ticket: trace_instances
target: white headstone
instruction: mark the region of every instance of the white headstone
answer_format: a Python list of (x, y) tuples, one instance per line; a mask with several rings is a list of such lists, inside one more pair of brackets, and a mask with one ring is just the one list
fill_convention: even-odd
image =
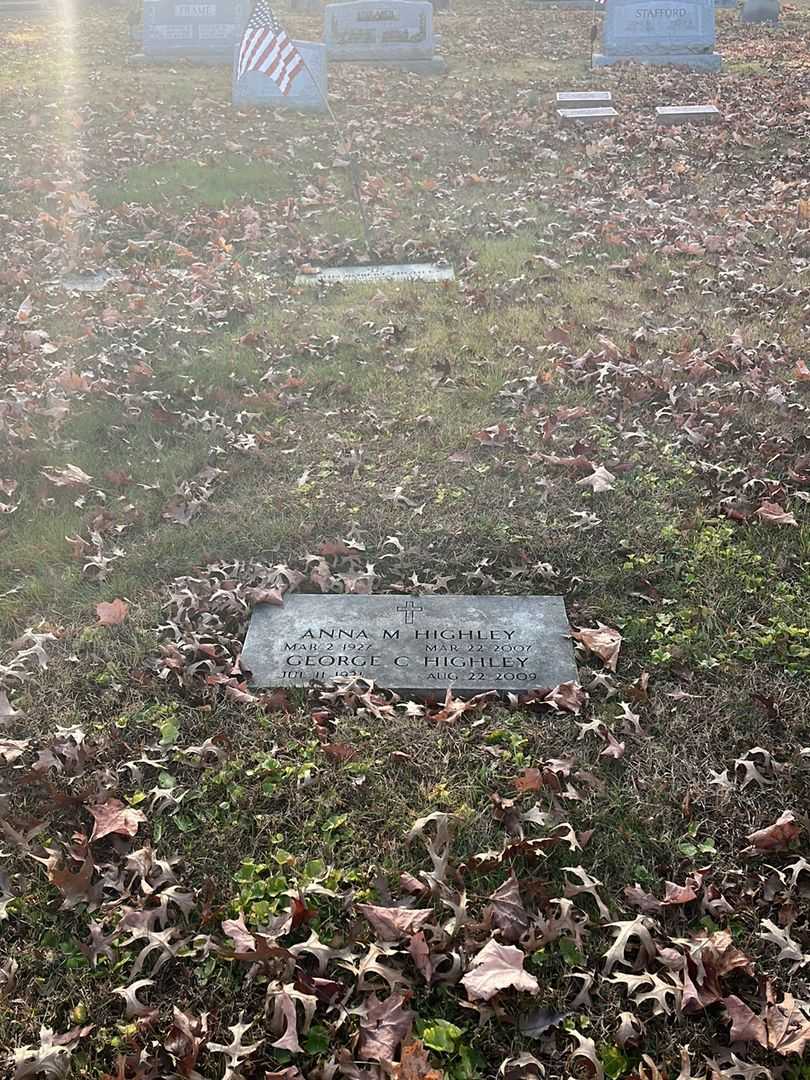
[(295, 41), (294, 43), (305, 62), (305, 67), (295, 76), (286, 94), (282, 92), (274, 80), (262, 72), (251, 70), (238, 79), (237, 72), (239, 45), (234, 51), (232, 91), (232, 100), (235, 107), (251, 106), (277, 108), (311, 112), (327, 112), (325, 102), (328, 92), (328, 77), (325, 45), (319, 43)]

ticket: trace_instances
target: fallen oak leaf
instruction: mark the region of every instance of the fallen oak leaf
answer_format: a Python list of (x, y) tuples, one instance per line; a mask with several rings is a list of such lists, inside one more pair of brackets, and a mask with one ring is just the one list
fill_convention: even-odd
[(57, 487), (84, 487), (89, 485), (92, 481), (92, 477), (76, 466), (72, 464), (68, 464), (62, 469), (45, 469), (41, 470), (43, 476)]
[(605, 1072), (597, 1053), (594, 1040), (583, 1035), (573, 1027), (568, 1033), (577, 1039), (578, 1045), (569, 1056), (568, 1063), (570, 1068), (572, 1062), (582, 1058), (587, 1063), (593, 1080), (604, 1080)]
[(82, 902), (91, 902), (95, 900), (94, 890), (91, 884), (94, 867), (92, 859), (88, 854), (78, 872), (73, 873), (66, 867), (61, 866), (56, 855), (47, 859), (46, 866), (49, 880), (62, 894), (64, 898), (63, 909), (70, 909)]
[(393, 1061), (400, 1044), (410, 1034), (415, 1014), (405, 1007), (410, 998), (410, 994), (395, 993), (383, 1000), (372, 994), (366, 1005), (366, 1016), (360, 1020), (360, 1037), (358, 1055), (362, 1060)]
[(80, 1029), (61, 1035), (55, 1035), (53, 1029), (44, 1026), (40, 1028), (40, 1046), (20, 1046), (10, 1054), (10, 1061), (14, 1066), (14, 1080), (25, 1080), (36, 1077), (44, 1077), (48, 1080), (61, 1080), (66, 1077), (70, 1069), (72, 1052), (82, 1034), (92, 1029)]
[(14, 717), (20, 715), (19, 710), (15, 710), (12, 706), (5, 691), (0, 688), (0, 722)]
[(508, 879), (488, 897), (491, 902), (485, 913), (498, 930), (503, 940), (508, 943), (515, 944), (529, 928), (531, 920), (523, 905), (520, 893), (518, 880), (513, 872)]
[(136, 995), (138, 990), (145, 986), (150, 986), (154, 985), (154, 980), (146, 978), (137, 981), (127, 986), (116, 987), (112, 992), (124, 998), (126, 1003), (125, 1016), (128, 1020), (134, 1017), (141, 1017), (151, 1013), (153, 1009), (139, 1001)]
[(762, 502), (760, 506), (755, 512), (756, 516), (765, 523), (780, 526), (798, 526), (798, 523), (793, 513), (786, 510), (777, 503), (767, 500)]
[(613, 489), (613, 483), (616, 479), (615, 475), (611, 473), (603, 466), (597, 466), (591, 474), (582, 478), (576, 482), (577, 486), (590, 487), (594, 493), (602, 493)]
[(510, 988), (534, 994), (540, 991), (536, 978), (524, 970), (523, 966), (525, 955), (520, 949), (490, 940), (471, 962), (472, 969), (464, 975), (461, 981), (464, 986), (471, 1001), (488, 1001), (503, 989)]
[(124, 600), (117, 598), (110, 602), (99, 602), (96, 606), (96, 612), (100, 624), (106, 626), (113, 626), (122, 624), (127, 617), (129, 606)]
[(265, 1040), (261, 1039), (255, 1044), (246, 1045), (242, 1043), (243, 1036), (253, 1026), (252, 1022), (244, 1024), (240, 1015), (240, 1021), (228, 1029), (232, 1034), (232, 1039), (229, 1045), (214, 1043), (208, 1043), (208, 1053), (220, 1053), (226, 1056), (227, 1065), (223, 1080), (234, 1080), (241, 1075), (236, 1068), (239, 1064), (254, 1053)]
[(394, 1067), (394, 1080), (443, 1080), (443, 1074), (431, 1067), (429, 1057), (422, 1042), (416, 1038), (408, 1041), (402, 1047), (400, 1063)]
[(433, 915), (432, 909), (417, 909), (401, 907), (386, 907), (369, 904), (358, 904), (357, 908), (369, 922), (377, 933), (380, 939), (384, 941), (396, 941), (416, 933), (424, 926)]
[(801, 833), (801, 828), (797, 823), (794, 814), (789, 810), (785, 810), (779, 818), (771, 825), (755, 831), (747, 836), (752, 846), (744, 849), (744, 853), (786, 850), (789, 846)]
[(140, 824), (146, 822), (146, 817), (141, 811), (127, 806), (119, 800), (111, 799), (106, 802), (88, 807), (89, 813), (93, 816), (95, 823), (90, 839), (91, 843), (113, 833), (129, 837), (133, 837), (137, 832)]
[(29, 745), (30, 740), (22, 740), (0, 739), (0, 764), (4, 764), (8, 765), (13, 763), (21, 757)]
[(433, 965), (429, 946), (424, 933), (420, 930), (411, 937), (409, 944), (409, 952), (416, 968), (422, 975), (429, 986), (433, 982)]
[(810, 1038), (810, 1018), (790, 993), (786, 993), (781, 1003), (769, 1000), (759, 1016), (735, 995), (721, 999), (731, 1023), (730, 1041), (752, 1041), (783, 1056), (794, 1054), (802, 1055)]
[(591, 652), (600, 658), (608, 670), (616, 672), (618, 658), (623, 638), (619, 631), (609, 627), (597, 620), (597, 628), (581, 628), (572, 632), (571, 637), (582, 644)]

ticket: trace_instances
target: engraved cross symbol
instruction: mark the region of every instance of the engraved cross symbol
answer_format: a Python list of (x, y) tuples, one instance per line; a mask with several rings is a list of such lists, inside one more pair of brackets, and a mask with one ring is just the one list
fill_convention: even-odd
[(402, 606), (397, 607), (397, 611), (404, 613), (404, 624), (409, 625), (414, 623), (414, 614), (418, 611), (420, 612), (424, 609), (420, 606), (416, 606), (413, 600), (409, 600)]

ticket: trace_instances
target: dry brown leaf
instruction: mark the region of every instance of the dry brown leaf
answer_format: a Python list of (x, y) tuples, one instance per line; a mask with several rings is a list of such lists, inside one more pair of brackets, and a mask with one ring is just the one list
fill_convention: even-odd
[(396, 941), (415, 933), (423, 927), (434, 915), (431, 909), (417, 909), (401, 907), (386, 907), (368, 904), (358, 904), (357, 908), (371, 924), (381, 940), (386, 941)]
[(503, 989), (510, 988), (530, 993), (539, 993), (539, 986), (535, 977), (523, 970), (524, 954), (520, 949), (490, 940), (471, 962), (471, 970), (466, 973), (461, 980), (471, 1001), (488, 1001)]
[(443, 1080), (443, 1074), (431, 1067), (429, 1058), (423, 1043), (416, 1038), (403, 1045), (400, 1063), (394, 1069), (394, 1080)]
[(132, 837), (137, 833), (140, 824), (146, 822), (146, 817), (141, 811), (127, 806), (119, 800), (111, 799), (106, 802), (87, 807), (94, 819), (95, 825), (90, 838), (90, 842), (96, 841), (110, 834), (115, 834)]
[(391, 1061), (395, 1060), (400, 1043), (410, 1034), (415, 1014), (405, 1007), (409, 999), (409, 994), (394, 993), (382, 1001), (373, 995), (367, 1000), (365, 1017), (360, 1021), (360, 1036), (358, 1055), (362, 1060)]
[(781, 526), (798, 526), (798, 523), (793, 513), (786, 510), (777, 503), (769, 501), (763, 501), (755, 513), (765, 523)]
[(572, 632), (572, 638), (582, 643), (591, 652), (598, 656), (609, 670), (615, 671), (622, 641), (622, 637), (619, 631), (597, 621), (597, 629), (581, 628)]
[(801, 834), (801, 828), (797, 823), (794, 814), (789, 810), (785, 810), (779, 818), (771, 825), (749, 834), (747, 838), (755, 851), (774, 851), (785, 850)]
[(126, 618), (129, 608), (128, 604), (119, 597), (110, 602), (101, 602), (96, 605), (96, 611), (100, 625), (113, 626), (122, 624)]
[(616, 477), (603, 466), (597, 466), (591, 474), (576, 481), (577, 486), (590, 487), (594, 493), (600, 493), (611, 490)]

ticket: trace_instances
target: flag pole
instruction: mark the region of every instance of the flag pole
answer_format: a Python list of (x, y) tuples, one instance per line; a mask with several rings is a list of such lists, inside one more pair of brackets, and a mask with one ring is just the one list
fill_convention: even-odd
[(316, 78), (303, 55), (299, 49), (299, 55), (306, 71), (315, 86), (342, 143), (349, 147), (349, 157), (351, 181), (353, 192), (360, 214), (366, 251), (370, 260), (374, 258), (370, 237), (370, 230), (365, 207), (362, 200), (360, 182), (358, 154), (347, 141), (328, 99), (327, 95)]
[(592, 22), (590, 30), (590, 71), (592, 76), (594, 69), (593, 63), (594, 55), (594, 48), (597, 35), (596, 10), (597, 0), (593, 0), (592, 11)]

